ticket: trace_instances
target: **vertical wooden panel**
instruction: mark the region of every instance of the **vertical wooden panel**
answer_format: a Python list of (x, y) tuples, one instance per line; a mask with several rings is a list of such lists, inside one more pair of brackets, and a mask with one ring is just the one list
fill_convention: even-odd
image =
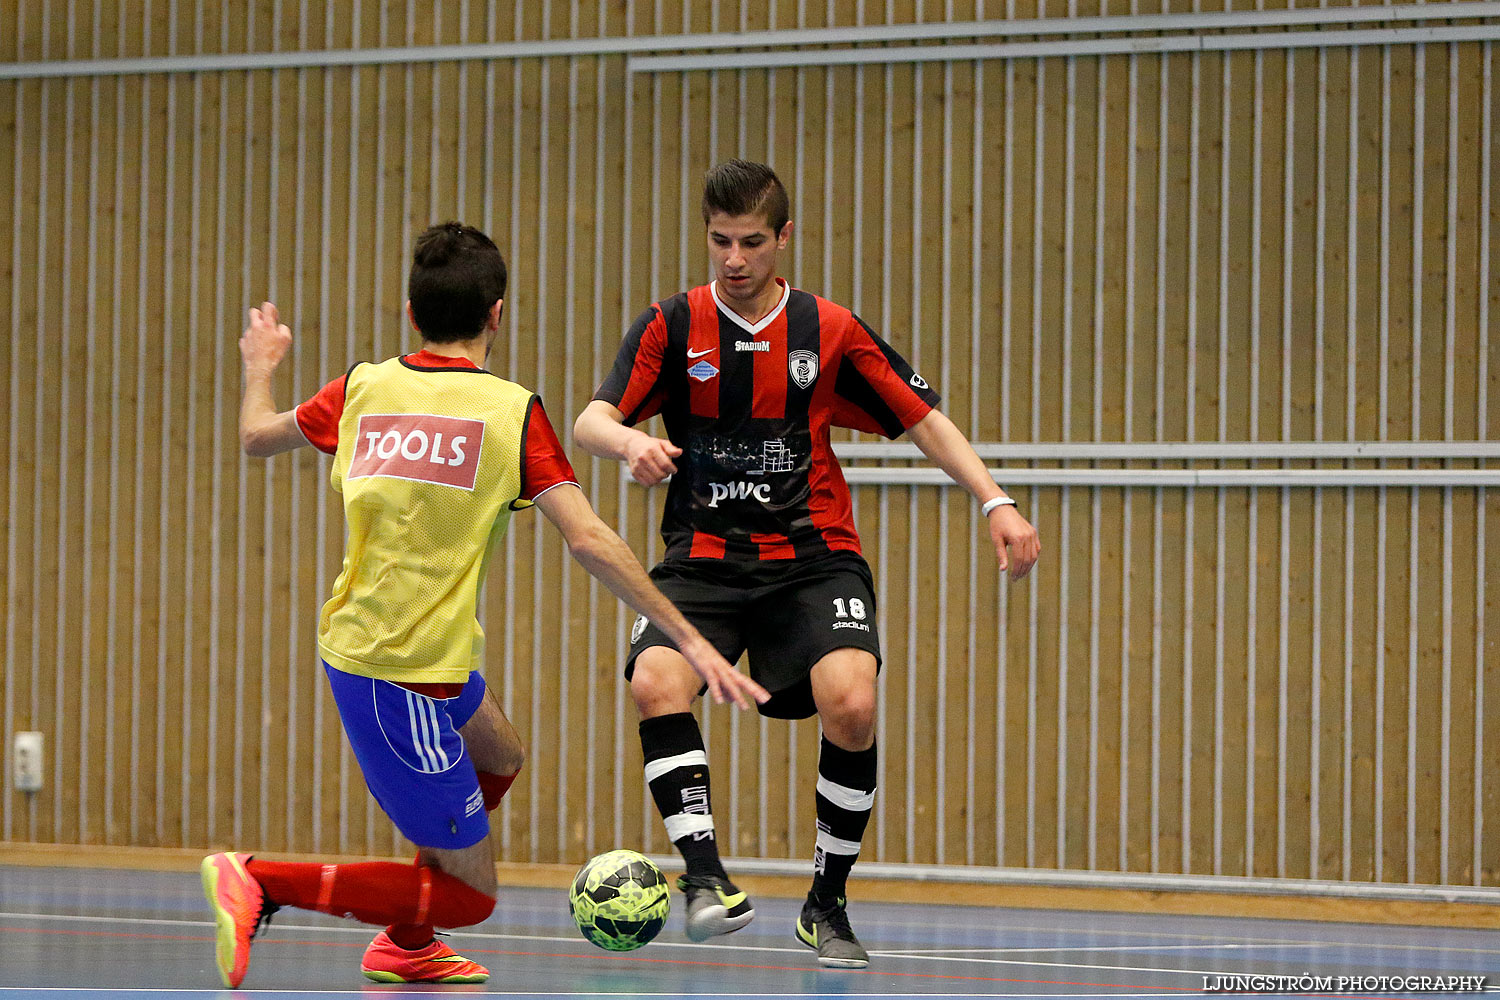
[[(157, 368), (152, 418), (162, 438), (161, 454), (154, 484), (157, 544), (157, 646), (155, 650), (159, 690), (155, 755), (160, 769), (158, 836), (163, 844), (181, 845), (185, 823), (184, 770), (192, 722), (185, 723), (189, 686), (182, 684), (187, 596), (180, 570), (191, 537), (186, 530), (186, 495), (179, 485), (188, 476), (187, 441), (192, 429), (186, 405), (190, 397), (188, 360), (194, 335), (187, 318), (188, 298), (177, 285), (184, 276), (171, 269), (162, 269), (159, 304), (153, 315), (160, 317), (160, 361)], [(192, 252), (188, 225), (191, 215), (191, 85), (187, 79), (164, 80), (163, 131), (165, 136), (162, 204), (165, 210), (160, 239), (163, 257), (175, 257), (178, 250)]]
[[(85, 631), (79, 627), (80, 612), (86, 605), (89, 583), (81, 552), (90, 516), (86, 439), (80, 439), (79, 429), (90, 426), (85, 416), (89, 403), (87, 377), (70, 379), (65, 393), (58, 451), (65, 457), (62, 498), (67, 507), (60, 522), (72, 528), (61, 530), (56, 543), (62, 568), (57, 583), (54, 612), (59, 654), (61, 699), (52, 780), (57, 788), (61, 831), (74, 843), (82, 839), (87, 808), (75, 779), (87, 744), (83, 705), (85, 684), (70, 679), (83, 677)], [(70, 369), (86, 372), (90, 364), (88, 279), (89, 235), (94, 216), (90, 209), (90, 128), (74, 129), (79, 121), (88, 121), (90, 80), (64, 80), (64, 201), (58, 225), (62, 241), (60, 294), (61, 320), (67, 331), (62, 340), (63, 364)]]
[[(34, 616), (32, 651), (37, 675), (31, 693), (34, 727), (48, 733), (60, 733), (62, 721), (59, 710), (62, 681), (58, 638), (50, 605), (61, 569), (58, 547), (49, 543), (60, 535), (59, 465), (48, 457), (59, 454), (62, 393), (42, 391), (31, 414), (34, 422), (27, 444), (36, 456), (33, 502), (36, 512), (33, 546), (33, 585), (38, 603)], [(42, 170), (38, 177), (36, 231), (24, 234), (35, 260), (35, 283), (22, 289), (34, 295), (33, 329), (42, 329), (58, 322), (57, 305), (60, 299), (61, 241), (51, 237), (50, 228), (57, 225), (64, 190), (52, 170)], [(42, 81), (37, 108), (41, 137), (37, 158), (45, 163), (62, 150), (61, 113), (62, 81)], [(37, 798), (37, 837), (50, 840), (64, 833), (59, 822), (62, 792), (51, 780)], [(44, 18), (43, 45), (50, 49), (50, 18)], [(50, 760), (55, 760), (59, 749), (54, 746)]]
[[(1481, 173), (1485, 123), (1483, 49), (1479, 46), (1450, 46), (1448, 145), (1445, 157), (1450, 182), (1447, 233), (1448, 296), (1445, 306), (1448, 340), (1445, 346), (1447, 385), (1445, 434), (1466, 434), (1479, 425), (1480, 342), (1458, 332), (1479, 327), (1483, 277), (1478, 271), (1479, 247), (1484, 235), (1479, 224), (1487, 178)], [(1448, 690), (1451, 703), (1445, 781), (1449, 799), (1441, 819), (1447, 839), (1441, 879), (1463, 884), (1479, 884), (1483, 862), (1483, 835), (1474, 822), (1484, 806), (1478, 792), (1484, 740), (1481, 667), (1485, 649), (1474, 627), (1485, 596), (1477, 592), (1475, 564), (1483, 547), (1481, 491), (1453, 491), (1447, 541), (1452, 587), (1444, 640), (1452, 664)]]
[[(26, 488), (34, 457), (23, 444), (23, 417), (34, 403), (21, 395), (34, 380), (21, 379), (20, 367), (8, 361), (7, 453), (6, 647), (5, 714), (7, 744), (12, 732), (30, 728), (33, 716), (29, 695), (33, 680), (33, 659), (30, 647), (31, 611), (39, 597), (31, 588), (22, 561), (31, 558), (22, 540), (30, 537), (32, 514)], [(32, 167), (23, 151), (22, 136), (31, 134), (36, 126), (29, 121), (27, 98), (32, 86), (20, 81), (7, 84), (4, 117), (8, 189), (11, 194), (4, 218), (9, 224), (2, 235), (7, 245), (5, 294), (12, 338), (19, 338), (23, 293), (23, 235), (27, 211), (21, 192), (35, 189), (27, 184)], [(35, 839), (35, 795), (15, 791), (9, 768), (3, 778), (6, 797), (3, 830), (6, 838)], [(22, 22), (17, 11), (13, 49), (16, 56), (24, 53)]]
[[(4, 651), (5, 675), (3, 688), (5, 736), (18, 729), (21, 715), (16, 702), (20, 668), (24, 658), (14, 633), (22, 603), (15, 584), (17, 549), (20, 534), (16, 436), (19, 417), (20, 368), (7, 360), (5, 378), (8, 400), (0, 419), (4, 430), (7, 475), (5, 492), (6, 572), (0, 587), (6, 598)], [(23, 165), (18, 138), (23, 127), (20, 114), (22, 83), (8, 80), (0, 89), (0, 163), (5, 166), (0, 178), (12, 194), (0, 208), (0, 238), (8, 248), (4, 276), (0, 291), (14, 333), (16, 318), (19, 241), (15, 236), (22, 201), (18, 195)], [(17, 829), (20, 796), (13, 787), (9, 768), (0, 779), (4, 794), (5, 814), (0, 830), (6, 838), (30, 835)]]

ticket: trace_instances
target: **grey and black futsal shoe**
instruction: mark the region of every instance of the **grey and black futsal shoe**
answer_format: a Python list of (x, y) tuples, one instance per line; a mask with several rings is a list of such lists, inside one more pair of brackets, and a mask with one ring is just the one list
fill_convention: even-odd
[(687, 908), (685, 931), (690, 940), (699, 942), (738, 930), (750, 923), (754, 916), (754, 909), (746, 894), (737, 889), (727, 878), (713, 875), (705, 876), (684, 875), (677, 880), (677, 887), (686, 894)]
[(810, 899), (805, 903), (797, 922), (796, 938), (804, 944), (817, 950), (819, 962), (824, 966), (852, 969), (866, 968), (870, 957), (851, 929), (846, 908), (846, 900), (841, 896), (832, 907), (819, 908)]

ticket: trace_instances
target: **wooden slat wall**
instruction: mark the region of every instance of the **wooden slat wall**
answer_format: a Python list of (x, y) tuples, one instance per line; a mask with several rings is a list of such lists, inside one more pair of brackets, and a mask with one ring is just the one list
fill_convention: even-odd
[[(10, 323), (0, 414), (5, 525), (3, 734), (38, 729), (48, 735), (48, 788), (32, 798), (0, 784), (0, 840), (402, 854), (403, 845), (364, 791), (317, 672), (314, 616), (341, 561), (341, 515), (316, 452), (250, 462), (237, 451), (238, 333), (246, 305), (273, 297), (298, 335), (276, 393), (289, 406), (358, 359), (388, 356), (412, 344), (400, 314), (411, 237), (430, 222), (459, 216), (494, 234), (513, 267), (505, 327), (491, 367), (541, 391), (557, 426), (567, 428), (610, 362), (621, 332), (647, 303), (707, 277), (696, 205), (703, 170), (731, 154), (771, 160), (793, 191), (792, 280), (853, 307), (937, 384), (956, 423), (978, 441), (1475, 440), (1500, 424), (1499, 156), (1493, 43), (632, 75), (621, 56), (0, 82), (0, 312)], [(1486, 544), (1492, 501), (1482, 489), (1013, 488), (1044, 536), (1045, 560), (1026, 584), (1002, 582), (968, 498), (952, 488), (858, 487), (856, 515), (878, 585), (886, 661), (881, 691), (881, 789), (865, 855), (873, 860), (1497, 885), (1497, 849), (1487, 823), (1500, 794), (1499, 547)], [(491, 682), (531, 746), (530, 763), (499, 817), (504, 859), (571, 862), (612, 846), (670, 848), (640, 780), (634, 714), (617, 676), (630, 616), (569, 560), (554, 532), (520, 516), (485, 591)], [(381, 46), (1059, 15), (1059, 4), (788, 2), (350, 5), (335, 17), (313, 3), (0, 2), (1, 61)], [(732, 854), (798, 858), (811, 853), (817, 728), (705, 709), (721, 837)], [(661, 500), (575, 450), (592, 501), (651, 562)]]

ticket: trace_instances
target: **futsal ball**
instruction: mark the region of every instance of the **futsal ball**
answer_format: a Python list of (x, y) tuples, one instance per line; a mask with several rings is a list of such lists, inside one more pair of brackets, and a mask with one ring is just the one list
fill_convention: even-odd
[(664, 875), (654, 863), (639, 853), (628, 850), (618, 850), (595, 856), (581, 868), (573, 880), (569, 895), (571, 912), (584, 937), (597, 946), (610, 951), (630, 951), (644, 946), (658, 934), (664, 925), (670, 909), (670, 888)]

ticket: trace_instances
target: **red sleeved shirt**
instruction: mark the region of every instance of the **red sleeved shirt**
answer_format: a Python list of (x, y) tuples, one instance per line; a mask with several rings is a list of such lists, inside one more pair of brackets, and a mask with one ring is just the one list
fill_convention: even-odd
[[(528, 413), (524, 435), (525, 453), (520, 500), (531, 502), (548, 490), (565, 483), (578, 484), (576, 475), (539, 399), (534, 400)], [(296, 423), (310, 444), (329, 455), (337, 451), (339, 424), (343, 414), (347, 373), (328, 383), (295, 410)], [(424, 350), (408, 356), (410, 363), (427, 367), (478, 368), (468, 359), (437, 355)]]

